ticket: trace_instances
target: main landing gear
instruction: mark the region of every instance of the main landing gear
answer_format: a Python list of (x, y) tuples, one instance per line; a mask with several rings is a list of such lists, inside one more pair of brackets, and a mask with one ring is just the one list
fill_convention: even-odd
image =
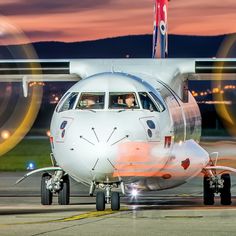
[(214, 205), (214, 200), (215, 194), (216, 194), (220, 193), (221, 203), (223, 205), (231, 205), (232, 201), (231, 200), (231, 182), (230, 175), (228, 174), (222, 174), (220, 178), (218, 176), (214, 176), (208, 177), (210, 176), (205, 175), (203, 179), (203, 200), (205, 205)]
[(70, 186), (69, 177), (68, 175), (64, 175), (64, 171), (56, 171), (54, 175), (50, 175), (49, 173), (45, 173), (42, 175), (41, 182), (41, 204), (44, 205), (51, 205), (53, 201), (53, 194), (56, 193), (58, 194), (58, 204), (61, 205), (68, 205), (70, 201)]

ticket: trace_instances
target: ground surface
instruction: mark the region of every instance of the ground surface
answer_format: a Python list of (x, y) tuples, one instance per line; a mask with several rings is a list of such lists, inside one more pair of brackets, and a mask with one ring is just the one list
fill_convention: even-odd
[[(159, 192), (151, 192), (141, 196), (136, 200), (131, 201), (130, 198), (122, 197), (122, 209), (118, 212), (112, 212), (109, 205), (106, 206), (107, 210), (103, 212), (95, 212), (95, 197), (88, 197), (88, 188), (72, 181), (71, 184), (71, 204), (68, 206), (59, 206), (57, 203), (57, 196), (54, 197), (54, 201), (52, 206), (41, 206), (40, 201), (40, 174), (27, 179), (18, 185), (13, 184), (25, 173), (19, 172), (0, 172), (0, 236), (11, 235), (48, 235), (52, 236), (65, 235), (136, 235), (209, 235), (236, 235), (236, 197), (234, 197), (232, 206), (221, 206), (217, 196), (215, 206), (207, 207), (202, 204), (202, 177), (197, 177), (188, 183), (177, 188)], [(236, 163), (235, 159), (236, 147), (235, 142), (229, 141), (215, 141), (203, 140), (202, 144), (207, 151), (212, 152), (219, 151), (219, 164), (225, 164), (235, 167)], [(236, 196), (236, 176), (232, 175), (232, 195)]]

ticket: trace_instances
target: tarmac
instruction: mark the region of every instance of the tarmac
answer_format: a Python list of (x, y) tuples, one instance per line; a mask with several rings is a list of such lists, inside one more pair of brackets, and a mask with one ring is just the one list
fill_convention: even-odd
[[(202, 175), (193, 179), (188, 183), (177, 188), (158, 192), (151, 192), (139, 196), (138, 199), (131, 199), (127, 197), (121, 197), (121, 210), (117, 212), (112, 212), (107, 204), (105, 212), (97, 212), (95, 209), (95, 197), (88, 197), (88, 188), (71, 180), (71, 203), (67, 206), (61, 206), (57, 204), (57, 196), (54, 196), (53, 206), (42, 206), (40, 203), (40, 175), (33, 176), (18, 185), (13, 184), (25, 173), (17, 172), (1, 172), (0, 177), (0, 236), (11, 235), (32, 235), (97, 235), (95, 236), (106, 235), (178, 235), (236, 235), (236, 175), (232, 175), (232, 193), (233, 197), (231, 206), (222, 206), (219, 201), (219, 197), (216, 197), (216, 201), (214, 206), (204, 206), (202, 202)], [(235, 165), (234, 156), (236, 152), (236, 143), (232, 141), (208, 142), (204, 141), (203, 146), (210, 152), (219, 151), (219, 162), (225, 162), (233, 166)]]

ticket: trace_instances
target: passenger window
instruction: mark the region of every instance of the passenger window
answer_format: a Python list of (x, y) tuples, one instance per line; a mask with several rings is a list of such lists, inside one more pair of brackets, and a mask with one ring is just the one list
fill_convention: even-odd
[(82, 93), (76, 107), (76, 109), (104, 109), (105, 102), (105, 93)]
[(162, 101), (161, 103), (161, 101), (153, 92), (149, 92), (149, 93), (155, 101), (159, 111), (162, 112), (165, 110), (165, 106), (164, 105)]
[(59, 112), (63, 112), (64, 111), (73, 109), (76, 99), (78, 95), (78, 93), (71, 93), (67, 99), (65, 101), (61, 107), (60, 106)]
[(157, 107), (155, 105), (151, 99), (146, 92), (140, 92), (139, 95), (140, 96), (140, 100), (142, 104), (143, 109), (153, 111), (158, 111)]
[(137, 98), (135, 93), (131, 92), (126, 93), (122, 92), (114, 92), (109, 94), (109, 109), (138, 109), (140, 108), (138, 104)]

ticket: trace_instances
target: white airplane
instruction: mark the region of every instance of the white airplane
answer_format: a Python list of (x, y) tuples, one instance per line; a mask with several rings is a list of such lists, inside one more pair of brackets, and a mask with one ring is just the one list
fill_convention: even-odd
[[(205, 74), (214, 73), (236, 73), (236, 59), (163, 59), (167, 53), (167, 0), (156, 0), (156, 17), (154, 31), (153, 59), (107, 59), (85, 60), (81, 59), (67, 60), (0, 60), (0, 78), (5, 81), (22, 81), (25, 96), (27, 96), (28, 84), (33, 81), (79, 81), (70, 88), (59, 102), (52, 117), (51, 126), (52, 167), (43, 168), (27, 173), (18, 183), (27, 177), (38, 172), (43, 172), (41, 184), (41, 204), (46, 205), (52, 204), (53, 194), (57, 193), (59, 204), (64, 205), (69, 204), (70, 192), (69, 176), (75, 180), (89, 186), (89, 195), (93, 195), (96, 188), (96, 207), (97, 211), (104, 211), (106, 203), (111, 203), (111, 210), (120, 210), (120, 192), (112, 189), (120, 188), (123, 195), (136, 194), (141, 191), (152, 191), (168, 189), (182, 185), (200, 173), (204, 173), (204, 204), (213, 206), (215, 194), (220, 193), (222, 205), (231, 205), (231, 185), (229, 172), (236, 172), (236, 169), (224, 166), (217, 166), (206, 151), (199, 145), (201, 130), (201, 115), (196, 101), (188, 90), (188, 80), (205, 78)], [(219, 176), (217, 170), (228, 172)]]

